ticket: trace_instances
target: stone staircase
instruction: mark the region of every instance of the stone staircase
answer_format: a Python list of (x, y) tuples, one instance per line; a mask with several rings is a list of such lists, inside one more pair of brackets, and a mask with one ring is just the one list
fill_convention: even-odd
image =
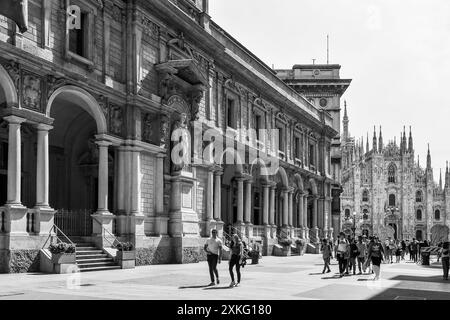
[(96, 271), (119, 269), (122, 268), (115, 262), (113, 258), (109, 257), (102, 249), (96, 247), (94, 244), (90, 243), (76, 242), (76, 259), (77, 265), (81, 272)]

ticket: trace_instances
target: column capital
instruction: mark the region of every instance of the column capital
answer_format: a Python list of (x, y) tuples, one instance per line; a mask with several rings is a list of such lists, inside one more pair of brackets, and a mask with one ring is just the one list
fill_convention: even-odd
[(53, 129), (53, 126), (46, 124), (40, 123), (35, 126), (38, 131), (48, 131)]
[(3, 118), (5, 120), (10, 124), (20, 124), (26, 121), (26, 120), (27, 119), (23, 118), (17, 116), (11, 115)]
[(95, 143), (100, 147), (108, 147), (112, 145), (112, 143), (106, 140), (96, 140)]

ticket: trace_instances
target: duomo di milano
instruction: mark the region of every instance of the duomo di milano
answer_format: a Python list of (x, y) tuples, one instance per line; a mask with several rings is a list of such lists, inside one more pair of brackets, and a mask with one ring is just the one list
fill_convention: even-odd
[[(274, 246), (281, 238), (306, 239), (310, 252), (317, 252), (318, 239), (335, 237), (342, 227), (346, 230), (345, 212), (364, 212), (369, 218), (356, 230), (374, 232), (382, 223), (396, 224), (399, 235), (422, 230), (423, 238), (433, 231), (432, 226), (448, 219), (448, 173), (444, 192), (431, 184), (431, 167), (424, 172), (414, 166), (412, 151), (389, 144), (379, 152), (362, 153), (345, 134), (341, 150), (341, 98), (352, 80), (340, 78), (340, 66), (333, 64), (296, 65), (290, 70), (273, 70), (213, 21), (208, 12), (208, 0), (31, 0), (20, 2), (9, 0), (14, 6), (0, 7), (4, 16), (0, 16), (0, 198), (0, 272), (39, 271), (40, 250), (48, 244), (49, 233), (66, 234), (74, 242), (89, 242), (113, 256), (115, 250), (106, 250), (114, 238), (135, 243), (137, 265), (164, 263), (188, 263), (204, 259), (203, 244), (214, 227), (222, 238), (238, 232), (248, 241), (260, 242), (264, 255), (272, 255)], [(208, 146), (208, 140), (198, 143), (184, 139), (212, 130), (215, 134), (214, 142), (231, 139), (232, 144), (211, 151), (217, 162), (198, 158)], [(395, 216), (384, 216), (385, 197), (395, 194)], [(395, 182), (380, 184), (388, 167), (394, 167)], [(172, 150), (180, 150), (183, 161), (177, 164), (172, 161)], [(275, 163), (278, 169), (267, 176), (262, 168)], [(413, 201), (417, 190), (422, 190), (422, 202)], [(369, 202), (362, 198), (361, 185), (367, 189)], [(79, 17), (79, 27), (73, 28), (74, 16)], [(421, 209), (422, 219), (416, 219), (415, 211)], [(342, 195), (341, 172), (345, 190)]]

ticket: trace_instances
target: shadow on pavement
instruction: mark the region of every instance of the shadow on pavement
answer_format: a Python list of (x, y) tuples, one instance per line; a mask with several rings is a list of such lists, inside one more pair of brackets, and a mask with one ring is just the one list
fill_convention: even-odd
[(341, 278), (340, 275), (333, 275), (335, 276), (324, 277), (320, 278), (325, 280), (330, 279), (340, 279)]
[(195, 289), (198, 288), (196, 289), (206, 288), (210, 286), (208, 285), (194, 285), (196, 286), (192, 285), (194, 286), (182, 286), (177, 289)]
[(401, 275), (391, 278), (391, 280), (410, 281), (428, 282), (437, 283), (443, 283), (450, 284), (450, 281), (443, 280), (443, 276), (441, 275), (432, 276), (426, 277), (413, 276), (407, 275)]
[(233, 289), (233, 287), (227, 286), (223, 287), (210, 287), (202, 289), (204, 290), (213, 290), (228, 289)]
[(317, 272), (319, 273), (309, 273), (309, 275), (320, 275), (324, 274), (321, 272)]

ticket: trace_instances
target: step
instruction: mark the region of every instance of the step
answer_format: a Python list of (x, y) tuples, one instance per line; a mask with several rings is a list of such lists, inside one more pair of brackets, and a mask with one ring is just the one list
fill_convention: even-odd
[(117, 266), (117, 265), (112, 259), (111, 261), (105, 262), (93, 262), (83, 263), (81, 264), (77, 262), (77, 266), (81, 269), (82, 268), (96, 267), (111, 266)]
[(75, 243), (75, 246), (78, 247), (96, 247), (95, 244), (91, 243)]
[(100, 250), (100, 249), (94, 246), (84, 246), (82, 247), (76, 247), (76, 250), (79, 251), (83, 251), (96, 250)]
[(108, 258), (109, 256), (107, 254), (103, 253), (104, 254), (89, 254), (77, 255), (76, 258), (79, 259), (86, 259), (84, 260), (93, 259)]
[(94, 249), (90, 250), (77, 250), (76, 253), (78, 255), (89, 255), (98, 254), (102, 254), (104, 253), (103, 250), (99, 249)]
[(80, 272), (86, 272), (97, 271), (101, 271), (114, 270), (121, 269), (121, 267), (116, 265), (117, 266), (110, 266), (96, 267), (84, 268), (80, 268)]
[(83, 259), (76, 259), (77, 264), (95, 263), (98, 262), (112, 262), (115, 260), (109, 257), (97, 257), (88, 259), (84, 259), (84, 256)]

